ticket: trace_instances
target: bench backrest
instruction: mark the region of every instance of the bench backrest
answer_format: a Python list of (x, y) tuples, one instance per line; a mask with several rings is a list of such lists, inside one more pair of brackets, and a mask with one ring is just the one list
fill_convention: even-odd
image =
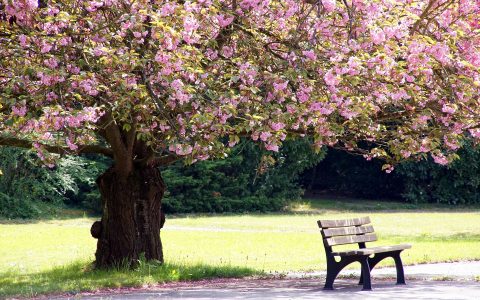
[(339, 220), (321, 220), (317, 221), (319, 227), (323, 238), (324, 246), (330, 248), (333, 246), (358, 243), (361, 248), (364, 248), (364, 242), (372, 242), (377, 240), (377, 238), (372, 225), (367, 225), (371, 223), (369, 216), (360, 218)]

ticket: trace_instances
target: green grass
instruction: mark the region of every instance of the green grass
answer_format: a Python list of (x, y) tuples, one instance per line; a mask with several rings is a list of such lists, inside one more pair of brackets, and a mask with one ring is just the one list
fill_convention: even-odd
[(187, 280), (196, 280), (215, 277), (221, 277), (225, 278), (234, 277), (243, 277), (254, 273), (250, 269), (238, 267), (218, 266), (211, 266), (199, 264), (195, 265), (191, 264), (187, 265), (175, 264), (166, 263), (161, 265), (154, 263), (150, 263), (144, 262), (133, 271), (125, 268), (120, 268), (112, 270), (94, 270), (90, 269), (91, 263), (84, 261), (77, 261), (66, 265), (53, 268), (40, 272), (21, 274), (17, 271), (13, 270), (5, 272), (0, 274), (0, 296), (5, 295), (20, 295), (32, 297), (47, 293), (58, 292), (66, 292), (73, 294), (84, 291), (90, 291), (103, 288), (135, 287), (174, 281)]
[[(370, 215), (380, 241), (371, 245), (403, 243), (413, 243), (413, 248), (404, 252), (403, 259), (405, 264), (480, 259), (480, 211), (477, 207), (454, 209), (438, 206), (419, 209), (408, 204), (394, 203), (382, 203), (379, 209), (376, 202), (332, 201), (308, 201), (291, 206), (293, 213), (258, 215), (237, 215), (183, 216), (168, 218), (162, 233), (166, 265), (144, 264), (137, 270), (93, 271), (89, 266), (93, 260), (96, 242), (88, 232), (93, 219), (84, 217), (23, 223), (15, 222), (3, 222), (0, 226), (0, 295), (33, 295), (45, 292), (94, 290), (102, 287), (139, 286), (160, 282), (217, 277), (234, 277), (273, 272), (324, 270), (326, 266), (321, 238), (316, 225), (317, 218), (334, 219)], [(392, 265), (393, 261), (387, 261), (382, 265)]]

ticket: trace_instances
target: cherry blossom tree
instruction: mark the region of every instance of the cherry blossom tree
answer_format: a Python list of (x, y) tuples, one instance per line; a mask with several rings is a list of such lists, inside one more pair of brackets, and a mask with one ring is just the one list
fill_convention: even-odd
[(455, 151), (466, 137), (480, 138), (479, 102), (480, 82), (480, 0), (137, 0), (42, 0), (0, 0), (0, 145), (34, 148), (45, 165), (51, 166), (58, 155), (96, 153), (111, 157), (115, 163), (98, 180), (103, 202), (103, 219), (92, 226), (92, 235), (98, 239), (96, 262), (100, 268), (124, 261), (135, 261), (142, 252), (147, 259), (164, 260), (159, 232), (164, 222), (161, 201), (165, 188), (158, 167), (182, 158), (188, 163), (228, 155), (229, 150), (244, 136), (257, 141), (270, 151), (277, 151), (284, 139), (311, 136), (316, 149), (328, 145), (363, 154), (366, 158), (379, 157), (385, 159), (387, 172), (400, 160), (430, 155), (439, 163), (445, 164), (455, 158)]

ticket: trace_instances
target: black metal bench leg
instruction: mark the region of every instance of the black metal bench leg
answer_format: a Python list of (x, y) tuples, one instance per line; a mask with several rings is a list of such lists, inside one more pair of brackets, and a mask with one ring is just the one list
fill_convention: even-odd
[[(379, 254), (374, 254), (374, 256), (372, 257), (368, 257), (368, 261), (370, 270), (370, 273), (376, 265), (382, 260), (386, 257), (388, 257), (381, 253)], [(363, 276), (361, 273), (359, 283), (357, 284), (362, 285), (363, 283)]]
[(326, 290), (333, 290), (333, 284), (336, 277), (333, 272), (327, 270), (327, 273), (325, 285), (323, 289)]
[(365, 260), (362, 260), (361, 263), (361, 275), (363, 283), (363, 287), (362, 290), (371, 290), (371, 284), (370, 267), (368, 262), (368, 258), (365, 258)]
[(340, 264), (336, 262), (332, 259), (327, 261), (327, 271), (326, 280), (324, 288), (324, 290), (333, 290), (333, 283), (341, 269), (341, 268)]
[(326, 280), (324, 288), (324, 290), (333, 290), (333, 284), (336, 278), (342, 269), (346, 266), (355, 261), (359, 261), (356, 259), (346, 258), (342, 258), (340, 262), (334, 261), (336, 260), (332, 257), (327, 257), (327, 271)]
[(393, 256), (395, 263), (397, 275), (397, 285), (404, 285), (406, 284), (404, 275), (404, 271), (402, 261), (400, 257), (400, 253), (398, 253)]

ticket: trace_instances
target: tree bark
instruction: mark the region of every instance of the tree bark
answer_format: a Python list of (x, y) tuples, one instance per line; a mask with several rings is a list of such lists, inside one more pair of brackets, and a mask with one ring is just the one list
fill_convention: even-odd
[(143, 255), (148, 260), (157, 260), (163, 263), (163, 254), (160, 236), (160, 230), (166, 220), (161, 209), (161, 201), (165, 190), (165, 186), (159, 170), (155, 166), (135, 165), (126, 177), (113, 166), (97, 179), (102, 199), (103, 211), (102, 219), (92, 225), (91, 232), (93, 237), (98, 238), (96, 254), (96, 268), (104, 268), (124, 265), (134, 266)]

